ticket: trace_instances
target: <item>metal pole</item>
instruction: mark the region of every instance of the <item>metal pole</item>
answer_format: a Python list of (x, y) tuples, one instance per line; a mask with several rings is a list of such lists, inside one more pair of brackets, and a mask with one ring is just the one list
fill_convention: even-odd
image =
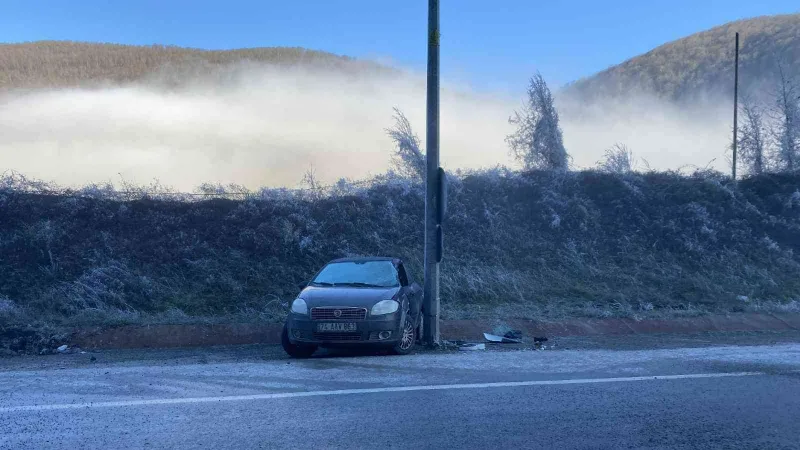
[(735, 35), (735, 70), (734, 93), (734, 104), (733, 127), (733, 141), (732, 152), (733, 156), (732, 165), (732, 178), (735, 184), (736, 180), (737, 157), (738, 125), (738, 78), (739, 44), (739, 35), (738, 31)]
[(431, 347), (439, 344), (439, 269), (437, 261), (436, 203), (438, 180), (439, 156), (439, 0), (429, 0), (428, 23), (427, 101), (426, 158), (427, 167), (426, 174), (424, 281), (424, 305), (423, 342)]

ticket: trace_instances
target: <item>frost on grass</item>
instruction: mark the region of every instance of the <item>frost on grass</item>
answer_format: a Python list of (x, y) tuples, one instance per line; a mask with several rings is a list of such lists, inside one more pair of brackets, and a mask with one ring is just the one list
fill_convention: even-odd
[[(581, 316), (661, 317), (747, 310), (757, 304), (791, 305), (800, 295), (800, 221), (796, 205), (800, 175), (772, 174), (740, 179), (736, 187), (720, 174), (661, 172), (619, 174), (598, 172), (514, 171), (498, 167), (453, 174), (445, 230), (446, 256), (441, 268), (442, 313), (449, 318), (494, 317), (548, 319)], [(175, 192), (157, 183), (145, 187), (91, 186), (84, 189), (67, 189), (8, 173), (0, 181), (0, 299), (14, 299), (4, 310), (15, 310), (56, 322), (139, 323), (161, 320), (185, 321), (251, 317), (255, 320), (280, 320), (284, 310), (279, 306), (295, 297), (298, 286), (330, 259), (354, 255), (394, 255), (406, 260), (415, 280), (422, 282), (424, 184), (418, 179), (391, 172), (363, 181), (342, 180), (334, 185), (289, 189), (242, 190), (239, 186), (206, 184), (190, 195)], [(750, 302), (737, 301), (738, 295), (748, 295)]]
[(769, 250), (772, 251), (780, 251), (780, 247), (777, 242), (776, 242), (769, 237), (767, 236), (766, 236), (762, 238), (763, 245)]
[(17, 310), (17, 308), (14, 302), (7, 298), (0, 296), (0, 316), (5, 315), (9, 315)]
[(788, 208), (800, 208), (800, 190), (796, 190), (789, 198), (788, 204)]

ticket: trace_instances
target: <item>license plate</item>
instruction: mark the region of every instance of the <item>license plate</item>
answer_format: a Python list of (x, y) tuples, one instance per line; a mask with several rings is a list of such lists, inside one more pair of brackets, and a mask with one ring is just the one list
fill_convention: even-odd
[(317, 332), (352, 332), (357, 331), (356, 324), (354, 323), (317, 323)]

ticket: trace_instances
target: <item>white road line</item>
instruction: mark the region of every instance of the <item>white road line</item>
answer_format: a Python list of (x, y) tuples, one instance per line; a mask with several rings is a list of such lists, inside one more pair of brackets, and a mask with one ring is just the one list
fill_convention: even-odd
[(733, 373), (709, 373), (607, 378), (571, 379), (462, 384), (425, 385), (319, 391), (307, 391), (229, 396), (129, 400), (125, 401), (91, 402), (63, 404), (25, 405), (20, 406), (0, 407), (0, 414), (17, 412), (99, 408), (206, 403), (282, 399), (289, 398), (401, 392), (468, 389), (561, 385), (666, 380), (701, 379), (708, 378), (741, 377), (767, 375), (763, 372), (735, 372)]

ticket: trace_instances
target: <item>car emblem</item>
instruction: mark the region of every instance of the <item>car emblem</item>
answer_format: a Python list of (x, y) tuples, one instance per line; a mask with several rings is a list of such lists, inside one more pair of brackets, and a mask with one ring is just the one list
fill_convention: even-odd
[(334, 310), (333, 315), (337, 318), (341, 317), (342, 313), (342, 311), (337, 309), (338, 310)]

